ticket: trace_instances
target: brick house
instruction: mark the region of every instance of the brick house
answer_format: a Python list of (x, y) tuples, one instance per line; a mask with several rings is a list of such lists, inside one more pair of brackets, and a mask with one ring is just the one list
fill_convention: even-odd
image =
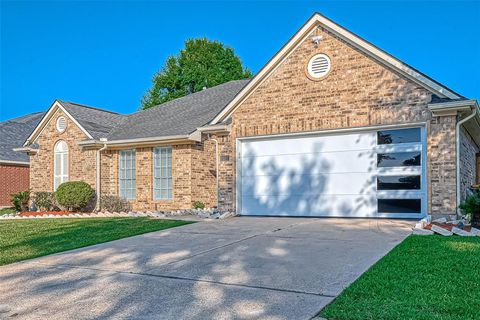
[(428, 213), (435, 215), (455, 214), (459, 203), (471, 185), (479, 181), (480, 111), (477, 101), (466, 98), (430, 78), (321, 15), (315, 13), (252, 80), (234, 81), (183, 97), (148, 110), (126, 115), (56, 100), (21, 149), (30, 155), (30, 185), (33, 191), (52, 191), (64, 180), (84, 180), (102, 194), (117, 195), (128, 199), (136, 210), (164, 210), (190, 208), (194, 201), (202, 201), (209, 207), (218, 206), (222, 210), (233, 210), (243, 215), (382, 217), (419, 218)]
[(0, 207), (11, 207), (11, 194), (29, 189), (29, 157), (25, 154), (20, 153), (13, 150), (15, 148), (22, 145), (25, 140), (38, 124), (44, 113), (39, 112), (1, 122), (0, 123)]

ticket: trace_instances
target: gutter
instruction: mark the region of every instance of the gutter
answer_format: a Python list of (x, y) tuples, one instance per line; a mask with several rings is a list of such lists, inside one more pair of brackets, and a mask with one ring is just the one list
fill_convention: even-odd
[(29, 162), (20, 161), (4, 160), (0, 160), (0, 164), (14, 165), (23, 166), (29, 166)]
[(107, 149), (107, 139), (105, 138), (101, 138), (100, 141), (103, 142), (103, 147), (97, 150), (96, 157), (96, 188), (97, 193), (96, 210), (99, 211), (101, 207), (101, 152)]
[(39, 150), (37, 149), (32, 148), (28, 147), (22, 147), (20, 148), (14, 148), (13, 151), (27, 153), (38, 153)]
[(105, 144), (109, 147), (119, 146), (117, 147), (134, 145), (137, 146), (147, 144), (163, 143), (174, 142), (181, 142), (200, 141), (198, 137), (192, 133), (193, 134), (187, 135), (180, 135), (157, 137), (143, 138), (131, 139), (113, 140), (106, 142), (94, 139), (77, 142), (77, 144), (83, 147), (87, 147), (104, 146)]

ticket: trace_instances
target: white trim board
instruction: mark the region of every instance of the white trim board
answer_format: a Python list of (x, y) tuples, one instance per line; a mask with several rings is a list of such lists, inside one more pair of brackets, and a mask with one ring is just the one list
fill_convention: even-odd
[(286, 58), (319, 26), (323, 27), (365, 54), (421, 86), (443, 98), (460, 99), (459, 95), (422, 74), (391, 55), (373, 45), (327, 18), (317, 13), (315, 13), (291, 39), (287, 43), (259, 72), (240, 92), (211, 122), (211, 124), (217, 124), (230, 116), (238, 106), (242, 102), (251, 94), (254, 92), (255, 88), (265, 81)]

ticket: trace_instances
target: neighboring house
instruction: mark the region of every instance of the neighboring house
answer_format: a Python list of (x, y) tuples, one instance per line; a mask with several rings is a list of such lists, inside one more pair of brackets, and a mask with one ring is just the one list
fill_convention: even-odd
[(29, 159), (28, 155), (16, 152), (12, 149), (21, 147), (28, 136), (36, 127), (44, 114), (39, 112), (5, 121), (0, 123), (0, 207), (11, 207), (11, 194), (29, 189)]
[(468, 99), (435, 81), (319, 14), (315, 14), (261, 70), (251, 81), (232, 81), (128, 116), (56, 100), (21, 149), (31, 155), (31, 188), (35, 191), (52, 191), (64, 180), (85, 180), (102, 194), (118, 195), (129, 200), (136, 210), (165, 210), (191, 208), (193, 201), (202, 201), (209, 207), (218, 205), (221, 210), (233, 210), (242, 215), (334, 216), (361, 217), (421, 217), (428, 213), (435, 215), (454, 214), (468, 187), (478, 181), (480, 133), (478, 101)]

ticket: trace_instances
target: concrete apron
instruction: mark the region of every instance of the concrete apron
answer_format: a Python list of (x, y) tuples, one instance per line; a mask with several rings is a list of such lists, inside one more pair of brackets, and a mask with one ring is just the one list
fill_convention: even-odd
[(173, 319), (309, 319), (330, 302), (346, 287), (409, 234), (414, 223), (397, 220), (271, 218), (253, 218), (242, 217), (221, 221), (203, 222), (119, 240), (5, 266), (0, 268), (0, 312), (0, 318), (14, 315), (18, 318), (42, 319), (46, 317), (65, 318), (140, 318)]

